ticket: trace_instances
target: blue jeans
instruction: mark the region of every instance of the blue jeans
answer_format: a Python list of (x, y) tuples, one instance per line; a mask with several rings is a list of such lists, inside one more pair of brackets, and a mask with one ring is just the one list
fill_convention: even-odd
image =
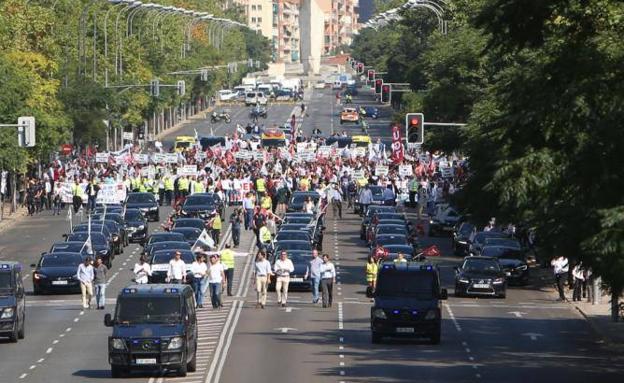
[(250, 229), (252, 225), (253, 215), (253, 209), (245, 209), (244, 222), (245, 226), (245, 230), (249, 230)]
[(99, 307), (105, 307), (105, 296), (106, 284), (95, 284), (95, 290), (96, 306)]
[(313, 302), (315, 303), (318, 302), (319, 298), (319, 293), (320, 277), (311, 277), (310, 279), (312, 287)]
[(203, 305), (204, 293), (204, 288), (203, 284), (205, 279), (203, 277), (201, 278), (195, 278), (197, 277), (193, 278), (193, 287), (195, 296), (196, 304), (199, 305)]
[(221, 306), (222, 305), (221, 300), (221, 283), (209, 283), (209, 287), (210, 291), (211, 301), (213, 308), (217, 308)]

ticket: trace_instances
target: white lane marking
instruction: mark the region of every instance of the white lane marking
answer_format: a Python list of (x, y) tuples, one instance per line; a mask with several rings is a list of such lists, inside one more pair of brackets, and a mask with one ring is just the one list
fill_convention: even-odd
[(50, 347), (46, 350), (46, 354), (50, 354), (53, 350), (53, 349), (54, 348)]
[(46, 359), (42, 358), (38, 360), (37, 363), (41, 363)]
[(343, 321), (343, 304), (344, 303), (340, 302), (338, 304), (338, 327), (341, 331), (342, 330), (344, 326)]
[(73, 329), (71, 327), (67, 327), (69, 328), (66, 328), (65, 332), (69, 332)]
[(59, 337), (62, 338), (66, 335), (64, 334), (59, 334)]
[(84, 315), (84, 311), (80, 311), (79, 315), (82, 315), (80, 316)]
[(28, 374), (26, 373), (24, 373), (20, 375), (19, 378), (20, 379), (24, 379)]
[(28, 274), (26, 275), (22, 278), (22, 280), (26, 280), (30, 275)]
[(462, 331), (461, 327), (456, 319), (452, 310), (448, 304), (445, 304), (445, 306), (450, 317), (457, 331), (460, 332)]
[(59, 340), (55, 339), (56, 340), (53, 340), (52, 344), (54, 344), (54, 345), (59, 343)]
[(78, 322), (79, 320), (79, 318), (74, 318), (74, 322)]
[(35, 369), (36, 367), (36, 365), (32, 365), (28, 368), (31, 370)]

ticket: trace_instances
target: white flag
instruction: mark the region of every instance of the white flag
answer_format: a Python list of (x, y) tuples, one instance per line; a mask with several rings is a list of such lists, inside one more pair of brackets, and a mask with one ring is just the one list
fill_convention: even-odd
[(198, 244), (208, 246), (208, 248), (213, 249), (215, 246), (215, 242), (207, 232), (206, 229), (203, 229), (202, 232), (198, 238), (193, 246), (194, 247), (198, 245)]

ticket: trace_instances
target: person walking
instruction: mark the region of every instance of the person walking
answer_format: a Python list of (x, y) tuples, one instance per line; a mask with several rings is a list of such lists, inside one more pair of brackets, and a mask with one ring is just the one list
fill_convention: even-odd
[(260, 307), (260, 308), (264, 309), (266, 304), (267, 295), (267, 291), (269, 279), (273, 274), (270, 263), (266, 258), (266, 253), (261, 251), (258, 255), (256, 261), (254, 265), (254, 276), (256, 288), (257, 296), (257, 301), (256, 308)]
[(368, 207), (373, 201), (373, 197), (372, 192), (368, 184), (366, 184), (360, 193), (359, 197), (358, 199), (361, 206), (360, 215), (362, 215), (366, 214)]
[(323, 263), (323, 260), (319, 257), (317, 249), (312, 251), (312, 258), (309, 263), (310, 277), (313, 298), (311, 302), (315, 304), (319, 302), (319, 290), (321, 278), (320, 271), (320, 267)]
[(573, 279), (573, 301), (582, 301), (582, 295), (583, 285), (585, 281), (585, 272), (582, 265), (582, 262), (578, 262), (575, 266), (572, 271)]
[(225, 274), (227, 282), (227, 295), (232, 297), (232, 288), (234, 277), (234, 270), (235, 264), (234, 253), (231, 249), (229, 244), (225, 244), (225, 249), (223, 249), (220, 254), (220, 260), (223, 265), (225, 269)]
[(386, 188), (383, 191), (382, 196), (384, 205), (389, 206), (394, 206), (395, 202), (396, 196), (393, 189), (393, 185), (389, 184), (388, 184)]
[(150, 265), (146, 261), (145, 255), (142, 255), (139, 260), (139, 262), (135, 264), (133, 271), (135, 278), (135, 282), (138, 284), (148, 284), (149, 278), (152, 274)]
[(332, 207), (333, 216), (335, 217), (338, 215), (339, 218), (342, 219), (342, 197), (341, 192), (336, 184), (333, 184), (329, 192), (329, 197)]
[(260, 251), (264, 250), (266, 251), (272, 240), (272, 236), (270, 231), (266, 224), (263, 223), (261, 227), (260, 228), (258, 236), (258, 248)]
[(330, 256), (327, 254), (323, 254), (323, 262), (320, 266), (321, 282), (322, 296), (322, 300), (323, 308), (332, 307), (333, 297), (333, 286), (335, 282), (336, 276), (336, 272), (334, 264), (330, 260)]
[(222, 223), (220, 215), (217, 210), (215, 211), (212, 218), (210, 222), (211, 232), (211, 236), (215, 242), (215, 246), (219, 245), (221, 229), (222, 229)]
[(105, 309), (105, 291), (106, 289), (108, 268), (103, 262), (101, 256), (96, 257), (95, 265), (93, 269), (94, 277), (93, 281), (95, 288), (96, 307), (99, 311)]
[(367, 260), (366, 269), (366, 273), (367, 289), (366, 293), (367, 297), (371, 298), (371, 300), (376, 287), (376, 282), (379, 266), (379, 265), (375, 260), (373, 256), (369, 256)]
[(91, 299), (93, 295), (93, 288), (94, 272), (92, 264), (92, 257), (87, 257), (84, 262), (79, 265), (78, 267), (76, 276), (80, 283), (82, 299), (83, 308), (87, 309), (90, 308), (91, 303)]
[(195, 296), (195, 301), (198, 308), (203, 308), (203, 304), (204, 294), (203, 296), (204, 286), (203, 286), (207, 273), (208, 269), (206, 264), (204, 258), (203, 254), (198, 254), (195, 261), (191, 265), (191, 272), (193, 276), (193, 288)]
[(186, 282), (186, 266), (185, 262), (181, 258), (181, 251), (176, 251), (173, 259), (169, 263), (169, 267), (167, 273), (167, 279), (168, 283), (179, 284)]
[(83, 202), (82, 198), (83, 192), (82, 187), (80, 184), (78, 179), (76, 179), (74, 185), (72, 185), (72, 201), (74, 212), (74, 214), (77, 214)]
[(556, 281), (557, 288), (559, 295), (559, 301), (567, 301), (564, 291), (564, 284), (568, 274), (569, 270), (569, 263), (567, 258), (563, 255), (559, 255), (559, 256), (551, 261), (551, 265), (553, 269)]
[(241, 226), (242, 220), (241, 218), (242, 212), (240, 208), (236, 208), (230, 216), (231, 231), (232, 237), (233, 247), (236, 248), (239, 246), (240, 242)]
[(274, 267), (274, 272), (277, 276), (275, 289), (277, 294), (277, 301), (282, 307), (286, 306), (288, 295), (288, 290), (290, 278), (290, 273), (294, 272), (294, 266), (292, 262), (288, 257), (286, 251), (282, 251), (279, 259), (275, 262)]
[(252, 229), (253, 212), (254, 212), (255, 203), (251, 193), (247, 193), (243, 199), (242, 204), (243, 204), (243, 208), (245, 212), (244, 219), (245, 230), (249, 230)]
[(210, 266), (208, 270), (208, 281), (211, 300), (212, 305), (213, 309), (218, 309), (223, 307), (221, 300), (222, 283), (226, 280), (225, 271), (224, 265), (219, 261), (218, 256), (214, 254), (210, 256)]

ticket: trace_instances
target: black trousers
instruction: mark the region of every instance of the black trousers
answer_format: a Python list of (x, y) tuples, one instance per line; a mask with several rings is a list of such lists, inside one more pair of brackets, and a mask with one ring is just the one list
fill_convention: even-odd
[(584, 282), (583, 280), (575, 278), (574, 280), (573, 289), (573, 301), (581, 301)]
[(327, 307), (332, 305), (333, 299), (333, 279), (331, 278), (325, 278), (321, 280), (322, 301), (323, 307)]
[(232, 296), (232, 289), (234, 277), (234, 268), (227, 268), (229, 269), (225, 270), (225, 274), (227, 279), (227, 294), (228, 296)]
[(234, 247), (238, 247), (240, 243), (240, 233), (241, 231), (240, 226), (237, 228), (232, 228), (232, 239)]
[(567, 277), (567, 273), (561, 273), (555, 275), (556, 283), (560, 299), (565, 301), (564, 284)]
[(82, 204), (82, 198), (78, 196), (73, 196), (73, 205), (74, 213), (76, 214), (80, 208)]

